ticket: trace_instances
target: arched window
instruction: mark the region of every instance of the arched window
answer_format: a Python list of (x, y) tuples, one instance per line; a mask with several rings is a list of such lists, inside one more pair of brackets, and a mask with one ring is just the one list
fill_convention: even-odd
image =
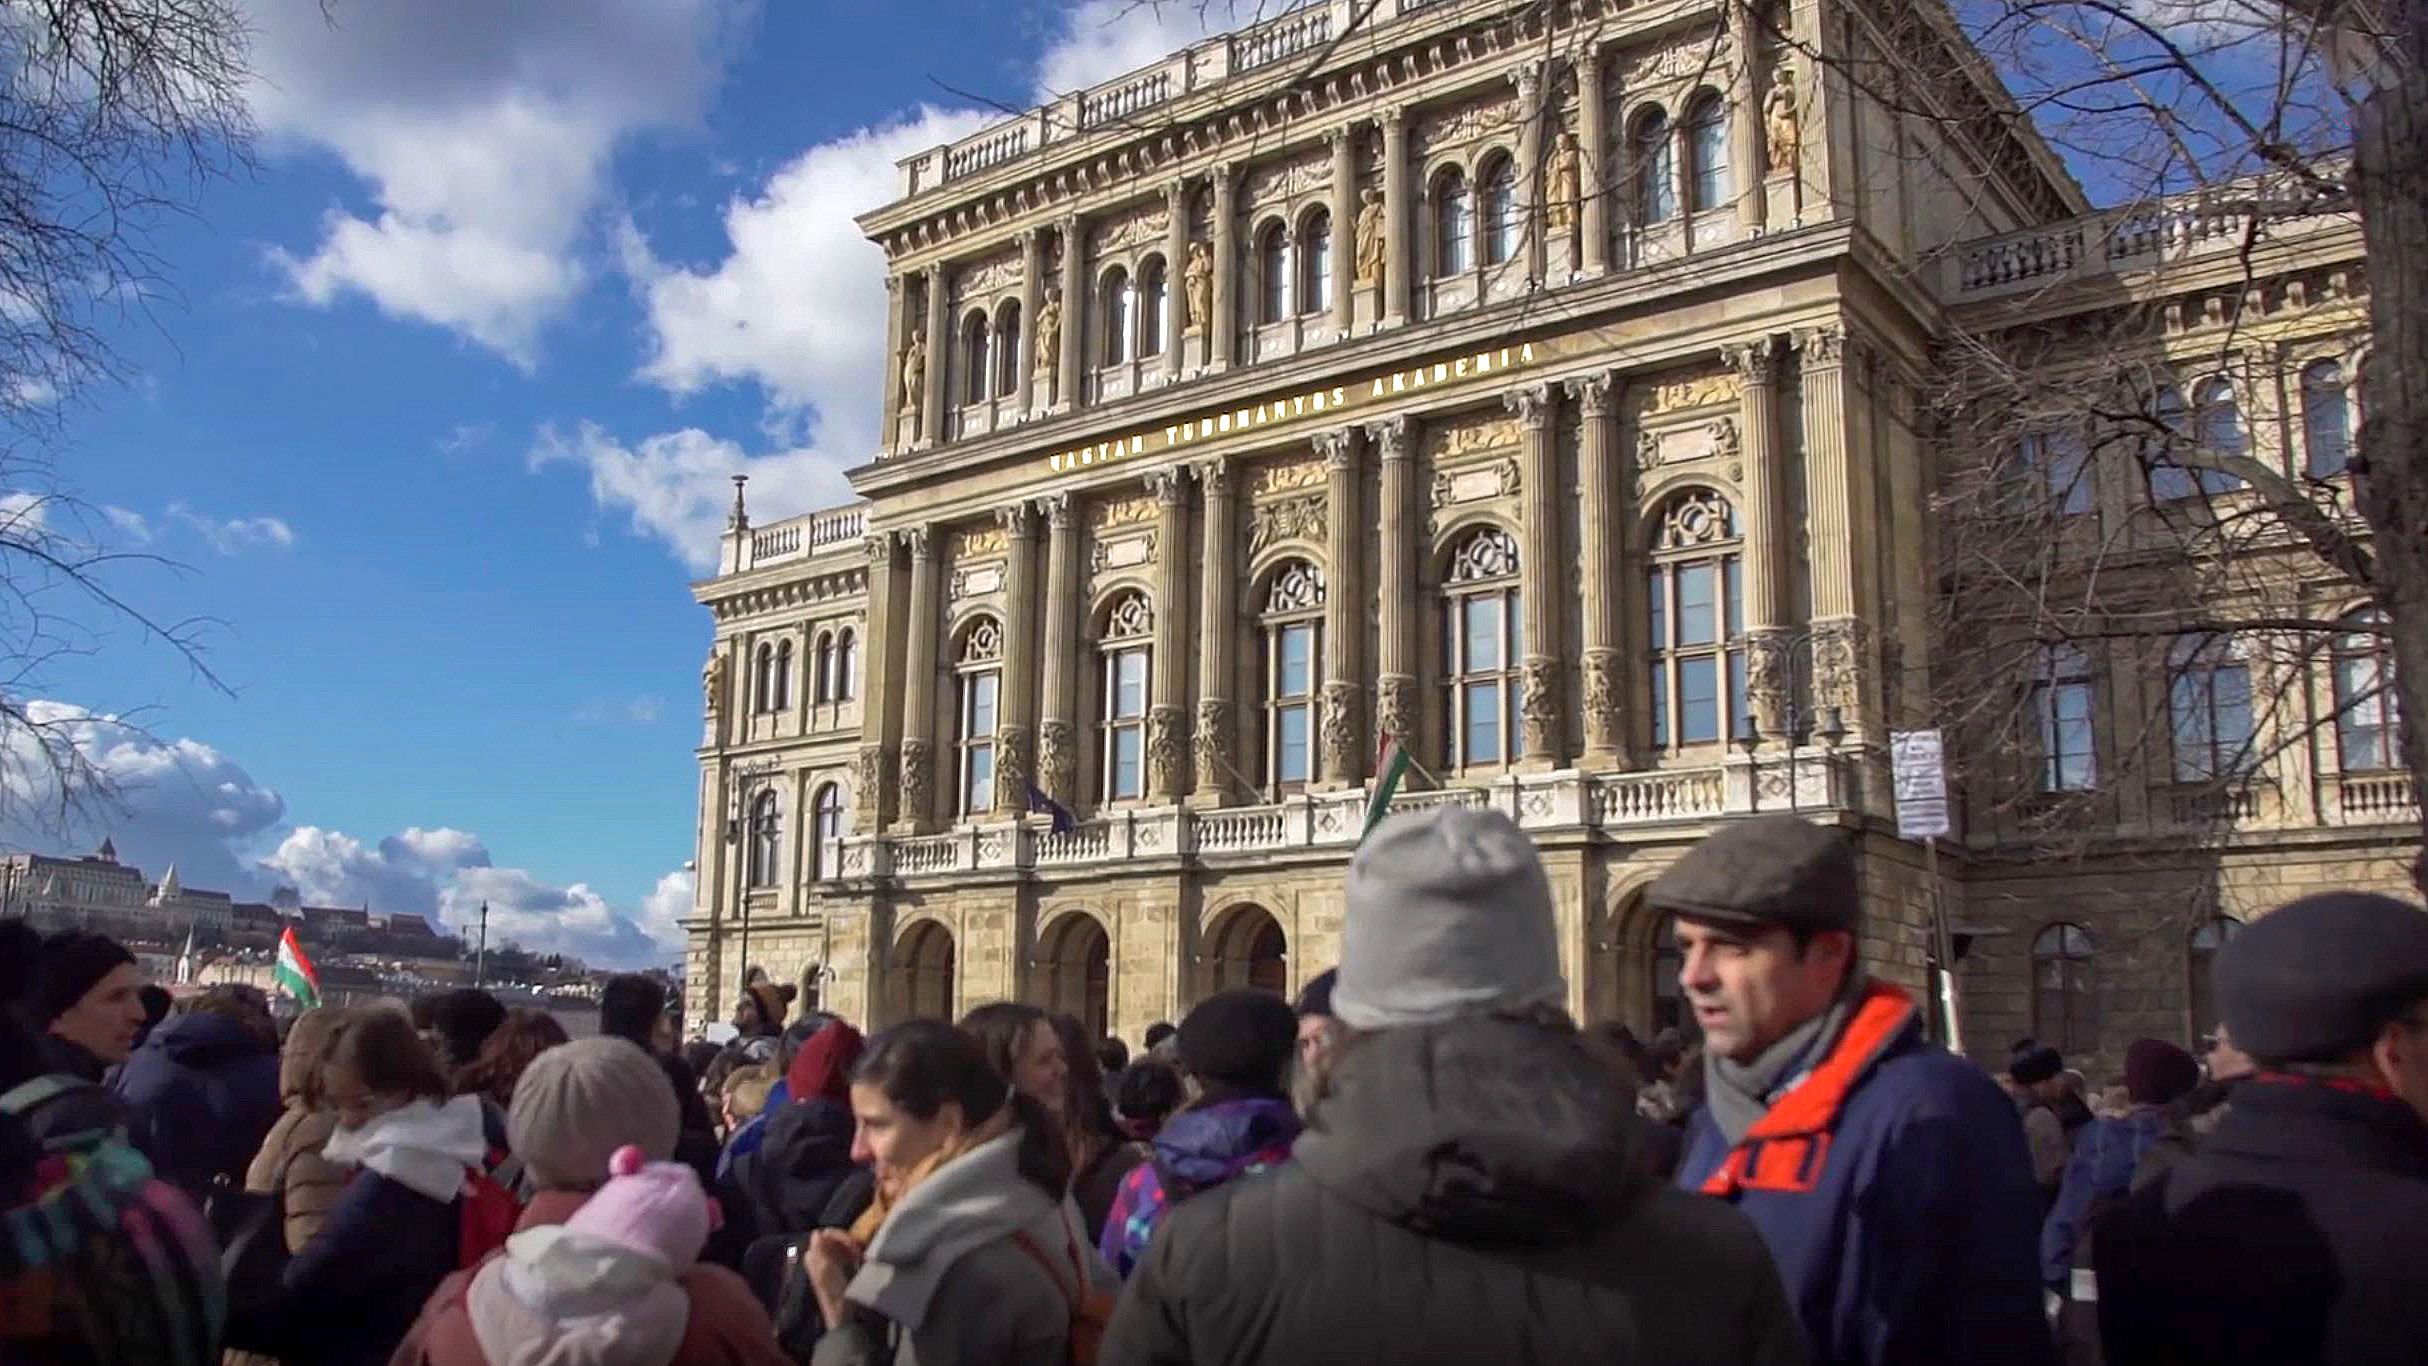
[(1298, 304), (1302, 314), (1323, 314), (1333, 307), (1333, 279), (1331, 221), (1328, 211), (1318, 209), (1308, 214), (1301, 227), (1298, 256), (1299, 279)]
[(1653, 562), (1647, 574), (1652, 736), (1657, 747), (1668, 749), (1727, 742), (1748, 721), (1747, 664), (1741, 603), (1742, 539), (1732, 503), (1714, 490), (1695, 488), (1676, 493), (1661, 509), (1651, 539)]
[(755, 709), (762, 712), (776, 710), (774, 698), (775, 652), (772, 644), (763, 642), (756, 648), (753, 687)]
[(1498, 156), (1488, 166), (1483, 179), (1483, 204), (1485, 259), (1488, 265), (1502, 264), (1516, 257), (1520, 248), (1522, 222), (1518, 210), (1515, 162), (1507, 156)]
[(850, 700), (856, 697), (857, 657), (855, 632), (847, 627), (838, 636), (835, 696), (836, 700)]
[(1498, 526), (1487, 525), (1471, 531), (1452, 553), (1444, 579), (1446, 598), (1444, 635), (1451, 765), (1459, 767), (1505, 764), (1514, 757), (1518, 701), (1518, 670), (1524, 647), (1519, 587), (1519, 550), (1514, 536)]
[(993, 805), (995, 747), (1004, 650), (1001, 627), (991, 618), (980, 618), (965, 631), (956, 664), (957, 710), (955, 737), (957, 768), (957, 814), (967, 816), (989, 811)]
[(1135, 332), (1135, 298), (1125, 271), (1116, 266), (1103, 276), (1100, 284), (1101, 342), (1102, 364), (1108, 366), (1126, 363), (1131, 357), (1131, 347)]
[(2221, 1017), (2215, 998), (2213, 980), (2215, 959), (2220, 951), (2242, 928), (2241, 922), (2228, 916), (2211, 917), (2193, 930), (2188, 942), (2188, 1000), (2189, 1032), (2192, 1039), (2197, 1040), (2220, 1023)]
[(1292, 315), (1291, 297), (1292, 271), (1290, 238), (1286, 226), (1277, 220), (1267, 224), (1259, 233), (1257, 243), (1259, 298), (1258, 322), (1268, 324), (1282, 321)]
[(2300, 378), (2306, 470), (2313, 478), (2328, 478), (2343, 472), (2350, 458), (2351, 430), (2343, 370), (2336, 360), (2322, 360), (2305, 367)]
[[(2195, 409), (2196, 429), (2201, 446), (2210, 454), (2237, 457), (2247, 455), (2249, 448), (2247, 432), (2232, 382), (2221, 378), (2206, 381), (2199, 389)], [(2243, 486), (2241, 478), (2220, 471), (2202, 470), (2197, 477), (2203, 490), (2212, 494), (2228, 492)]]
[(963, 327), (963, 342), (959, 376), (963, 391), (961, 401), (967, 404), (983, 403), (989, 396), (989, 386), (992, 376), (992, 330), (984, 312), (973, 312), (965, 320)]
[(1020, 342), (1022, 318), (1020, 304), (1015, 300), (1004, 303), (998, 312), (993, 332), (993, 392), (999, 396), (1015, 395), (1018, 386)]
[(2043, 929), (2032, 943), (2033, 1003), (2033, 1036), (2065, 1054), (2091, 1053), (2097, 1049), (2096, 986), (2094, 971), (2095, 944), (2088, 931), (2076, 923), (2058, 923)]
[(1152, 610), (1144, 595), (1133, 591), (1116, 600), (1107, 613), (1100, 637), (1101, 691), (1100, 708), (1100, 792), (1103, 800), (1133, 800), (1144, 795), (1144, 727), (1149, 704), (1148, 665), (1153, 623)]
[(1655, 105), (1640, 116), (1631, 143), (1634, 166), (1637, 223), (1648, 226), (1675, 218), (1678, 208), (1672, 130), (1665, 112)]
[(2348, 773), (2394, 769), (2402, 765), (2399, 745), (2400, 711), (2395, 690), (2394, 663), (2385, 612), (2373, 607), (2348, 614), (2340, 624), (2346, 627), (2332, 642), (2332, 679), (2340, 771)]
[(2153, 502), (2168, 503), (2189, 499), (2198, 494), (2218, 495), (2241, 487), (2243, 481), (2232, 475), (2179, 462), (2175, 454), (2179, 450), (2189, 459), (2201, 454), (2240, 455), (2247, 453), (2247, 438), (2233, 387), (2225, 379), (2210, 379), (2199, 388), (2196, 401), (2188, 416), (2182, 396), (2173, 386), (2162, 387), (2154, 397), (2153, 415), (2168, 435), (2163, 447), (2150, 459), (2149, 484)]
[(778, 642), (774, 670), (772, 710), (782, 711), (790, 706), (790, 691), (794, 660), (794, 648), (790, 638)]
[(1467, 182), (1462, 171), (1456, 166), (1444, 169), (1433, 181), (1433, 195), (1436, 269), (1439, 276), (1451, 277), (1471, 269), (1473, 264), (1472, 246), (1475, 228), (1473, 204)]
[(1706, 91), (1690, 106), (1686, 125), (1689, 166), (1690, 210), (1706, 214), (1724, 207), (1731, 196), (1728, 117), (1727, 108), (1716, 93)]
[(2038, 754), (2036, 789), (2045, 793), (2086, 790), (2095, 785), (2096, 773), (2091, 668), (2085, 655), (2072, 644), (2060, 643), (2042, 648), (2030, 696)]
[(1139, 276), (1139, 319), (1138, 354), (1142, 356), (1160, 356), (1166, 344), (1168, 310), (1168, 283), (1165, 263), (1161, 257), (1151, 257), (1141, 265)]
[(2229, 639), (2221, 636), (2188, 636), (2177, 639), (2170, 649), (2168, 698), (2174, 777), (2177, 782), (2203, 782), (2246, 770), (2252, 758), (2253, 714), (2250, 672)]
[(821, 632), (817, 641), (813, 701), (826, 704), (836, 699), (837, 693), (836, 671), (837, 657), (835, 637), (831, 632)]
[(1321, 628), (1326, 588), (1321, 572), (1306, 561), (1292, 560), (1280, 567), (1271, 578), (1260, 615), (1263, 643), (1265, 763), (1268, 786), (1276, 792), (1301, 786), (1311, 780), (1315, 761), (1313, 747), (1316, 682), (1321, 672)]
[(777, 794), (771, 789), (760, 793), (752, 800), (748, 832), (747, 885), (754, 888), (775, 886), (780, 876), (781, 819)]
[(843, 802), (839, 786), (830, 782), (819, 787), (813, 799), (812, 835), (810, 879), (814, 881), (841, 875), (840, 850), (843, 815)]

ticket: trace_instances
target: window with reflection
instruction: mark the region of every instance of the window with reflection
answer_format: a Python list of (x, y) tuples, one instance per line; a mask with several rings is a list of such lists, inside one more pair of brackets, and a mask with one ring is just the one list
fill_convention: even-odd
[(2096, 783), (2096, 771), (2091, 668), (2086, 655), (2072, 644), (2060, 643), (2042, 647), (2029, 699), (2038, 750), (2036, 788), (2045, 793), (2087, 790)]
[(999, 396), (1013, 396), (1018, 388), (1021, 312), (1020, 304), (1016, 300), (1005, 302), (998, 311), (993, 332), (993, 357), (994, 393)]
[(965, 318), (962, 333), (962, 353), (959, 358), (958, 377), (962, 390), (960, 401), (965, 404), (982, 403), (989, 397), (989, 387), (992, 375), (992, 330), (984, 312), (973, 312)]
[(850, 700), (856, 697), (857, 669), (857, 648), (855, 631), (847, 627), (840, 632), (837, 641), (837, 655), (834, 696), (836, 700)]
[(1133, 800), (1144, 796), (1144, 726), (1150, 700), (1148, 666), (1153, 624), (1152, 611), (1144, 594), (1132, 591), (1117, 599), (1106, 613), (1100, 637), (1099, 794), (1102, 800)]
[(1446, 596), (1444, 630), (1450, 764), (1463, 768), (1508, 763), (1515, 756), (1519, 700), (1519, 666), (1524, 649), (1519, 583), (1519, 549), (1514, 535), (1496, 525), (1485, 525), (1468, 532), (1451, 554), (1443, 586)]
[(1331, 222), (1329, 212), (1319, 208), (1309, 213), (1301, 227), (1298, 256), (1299, 276), (1298, 302), (1302, 314), (1317, 315), (1328, 312), (1333, 306), (1334, 290)]
[(2169, 652), (2168, 700), (2174, 777), (2177, 782), (2201, 782), (2246, 771), (2252, 759), (2253, 711), (2250, 670), (2229, 638), (2215, 635), (2178, 638)]
[(2335, 360), (2321, 360), (2304, 368), (2300, 383), (2306, 472), (2315, 478), (2328, 478), (2342, 473), (2350, 461), (2352, 434), (2343, 367)]
[(2344, 628), (2332, 641), (2331, 670), (2340, 770), (2347, 773), (2388, 770), (2400, 767), (2400, 710), (2394, 687), (2394, 663), (2385, 612), (2373, 607), (2348, 614), (2340, 623)]
[(955, 741), (958, 780), (956, 813), (964, 816), (986, 812), (993, 807), (995, 749), (1003, 659), (1002, 628), (991, 618), (981, 618), (965, 630), (956, 664), (957, 706)]
[(754, 888), (775, 886), (780, 876), (781, 822), (779, 802), (775, 790), (762, 790), (752, 801), (749, 814), (746, 871), (747, 885)]
[(831, 632), (820, 632), (815, 653), (815, 676), (813, 686), (813, 700), (818, 703), (827, 703), (836, 699), (838, 655), (835, 635)]
[(1690, 487), (1664, 502), (1654, 522), (1647, 590), (1652, 733), (1656, 747), (1667, 749), (1726, 742), (1737, 735), (1749, 717), (1747, 659), (1741, 598), (1743, 540), (1732, 503), (1714, 490)]
[(2049, 510), (2066, 517), (2092, 512), (2095, 492), (2086, 445), (2080, 432), (2069, 427), (2024, 434), (2019, 443), (2018, 511)]
[(1728, 110), (1716, 93), (1706, 91), (1691, 105), (1685, 130), (1689, 165), (1690, 208), (1697, 213), (1711, 213), (1726, 206), (1732, 195), (1729, 159)]
[(1665, 112), (1655, 105), (1639, 116), (1632, 139), (1636, 219), (1640, 225), (1653, 225), (1676, 217), (1678, 210), (1672, 129)]
[(1488, 166), (1483, 179), (1484, 237), (1486, 264), (1497, 265), (1513, 260), (1520, 250), (1522, 227), (1517, 194), (1517, 181), (1514, 159), (1498, 155)]
[(778, 642), (775, 653), (772, 696), (770, 702), (770, 710), (781, 711), (789, 707), (791, 681), (794, 669), (794, 648), (792, 640), (788, 638)]
[(839, 785), (829, 782), (817, 788), (813, 803), (810, 877), (813, 881), (839, 876), (841, 872), (840, 848), (843, 826), (843, 801)]
[(1470, 189), (1462, 171), (1453, 165), (1439, 173), (1433, 183), (1433, 217), (1436, 271), (1440, 277), (1454, 276), (1472, 268), (1475, 219)]
[(2065, 1054), (2084, 1054), (2098, 1050), (2095, 966), (2095, 942), (2087, 930), (2077, 923), (2058, 923), (2043, 929), (2032, 943), (2033, 1003), (2033, 1037)]
[(1126, 363), (1132, 358), (1132, 345), (1136, 334), (1135, 317), (1135, 295), (1125, 270), (1116, 266), (1102, 277), (1099, 293), (1101, 312), (1100, 327), (1102, 364), (1110, 366)]
[(1140, 266), (1138, 289), (1138, 326), (1137, 351), (1140, 356), (1157, 356), (1162, 354), (1167, 343), (1169, 312), (1168, 272), (1162, 257), (1151, 257)]
[(1291, 316), (1291, 256), (1289, 235), (1284, 223), (1274, 221), (1267, 224), (1259, 233), (1257, 249), (1259, 294), (1258, 322), (1266, 324), (1280, 322)]
[(1315, 761), (1314, 750), (1316, 690), (1321, 668), (1321, 631), (1326, 588), (1321, 572), (1305, 560), (1291, 560), (1277, 569), (1270, 580), (1260, 612), (1263, 653), (1265, 768), (1268, 787), (1277, 793), (1298, 788), (1311, 780)]

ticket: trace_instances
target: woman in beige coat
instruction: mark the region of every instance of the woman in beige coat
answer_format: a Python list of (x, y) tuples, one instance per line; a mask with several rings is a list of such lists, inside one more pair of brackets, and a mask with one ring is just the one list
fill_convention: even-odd
[(300, 1250), (319, 1230), (327, 1213), (341, 1196), (353, 1171), (326, 1160), (320, 1152), (337, 1126), (336, 1115), (320, 1094), (321, 1067), (348, 1020), (347, 1010), (321, 1007), (304, 1013), (291, 1027), (281, 1054), (280, 1087), (284, 1109), (246, 1173), (246, 1190), (267, 1195), (283, 1180), (285, 1242), (290, 1253)]

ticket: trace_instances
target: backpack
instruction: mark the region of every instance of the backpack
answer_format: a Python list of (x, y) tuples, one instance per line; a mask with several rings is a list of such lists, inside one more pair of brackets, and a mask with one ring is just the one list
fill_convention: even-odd
[(1051, 1255), (1024, 1231), (1015, 1231), (1011, 1240), (1046, 1272), (1069, 1306), (1070, 1322), (1067, 1343), (1070, 1366), (1097, 1366), (1101, 1344), (1114, 1312), (1115, 1295), (1095, 1288), (1089, 1276), (1075, 1236), (1065, 1224), (1067, 1263), (1072, 1278), (1066, 1282), (1061, 1261)]
[(524, 1209), (514, 1190), (521, 1173), (521, 1162), (501, 1151), (492, 1151), (487, 1167), (469, 1168), (458, 1198), (458, 1269), (473, 1269), (502, 1247), (514, 1232)]

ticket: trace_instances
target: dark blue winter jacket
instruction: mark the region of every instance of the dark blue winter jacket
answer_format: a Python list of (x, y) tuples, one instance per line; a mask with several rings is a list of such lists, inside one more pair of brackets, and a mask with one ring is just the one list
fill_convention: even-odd
[(2066, 1286), (2097, 1206), (2128, 1195), (2140, 1160), (2166, 1130), (2166, 1111), (2152, 1104), (2122, 1117), (2096, 1119), (2077, 1133), (2058, 1195), (2041, 1230), (2040, 1253), (2043, 1281), (2052, 1288)]
[(1828, 1056), (1779, 1095), (1738, 1146), (1727, 1144), (1706, 1107), (1691, 1123), (1676, 1184), (1733, 1202), (1760, 1229), (1813, 1346), (1815, 1366), (2001, 1366), (2052, 1359), (2036, 1261), (2040, 1203), (2015, 1107), (1982, 1071), (1925, 1039), (1914, 998), (1893, 984), (1872, 983)]
[(218, 1174), (241, 1178), (281, 1111), (278, 1047), (224, 1015), (197, 1012), (177, 1015), (162, 1022), (120, 1069), (113, 1087), (128, 1111), (128, 1135), (162, 1177), (199, 1197)]
[(460, 1244), (458, 1202), (433, 1200), (380, 1173), (366, 1170), (356, 1175), (318, 1233), (286, 1265), (279, 1314), (284, 1366), (384, 1366), (442, 1280), (457, 1267)]

